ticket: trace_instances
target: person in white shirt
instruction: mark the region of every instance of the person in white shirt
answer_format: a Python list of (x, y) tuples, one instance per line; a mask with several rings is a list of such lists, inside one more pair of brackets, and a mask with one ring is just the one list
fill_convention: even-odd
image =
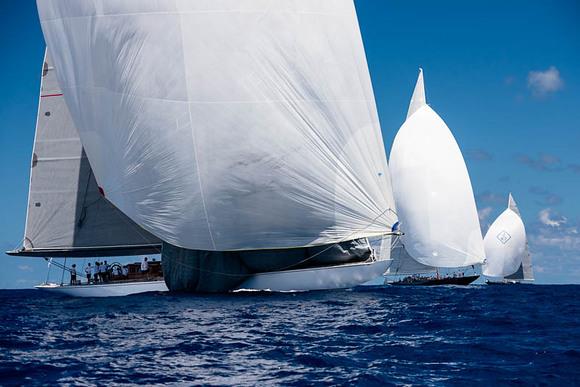
[(122, 267), (122, 275), (124, 278), (128, 278), (129, 271), (128, 270), (128, 266), (126, 265)]
[(149, 268), (148, 257), (144, 257), (141, 264), (141, 270), (140, 270), (142, 274), (148, 274), (149, 270)]
[(87, 280), (88, 285), (89, 284), (91, 283), (91, 279), (92, 269), (91, 264), (89, 261), (88, 266), (84, 267), (86, 268), (84, 269)]

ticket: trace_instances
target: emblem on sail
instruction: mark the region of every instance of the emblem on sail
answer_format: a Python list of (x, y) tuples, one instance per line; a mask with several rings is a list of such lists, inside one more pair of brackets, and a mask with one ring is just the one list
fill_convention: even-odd
[(511, 235), (507, 232), (504, 230), (497, 235), (497, 239), (502, 243), (505, 244), (511, 239)]

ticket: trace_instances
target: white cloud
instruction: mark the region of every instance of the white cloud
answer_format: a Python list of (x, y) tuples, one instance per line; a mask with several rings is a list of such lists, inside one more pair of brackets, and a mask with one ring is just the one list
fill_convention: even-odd
[(550, 66), (546, 71), (530, 71), (528, 74), (527, 83), (529, 88), (534, 96), (544, 96), (548, 94), (553, 93), (563, 88), (564, 82), (560, 76), (558, 69), (554, 66)]
[(18, 269), (22, 271), (32, 272), (33, 270), (31, 266), (27, 265), (18, 265)]
[(479, 210), (478, 209), (478, 214), (480, 222), (482, 222), (486, 220), (490, 215), (493, 210), (493, 208), (491, 207), (486, 207)]
[(567, 218), (562, 216), (558, 216), (557, 218), (553, 218), (550, 208), (545, 208), (538, 213), (539, 221), (540, 219), (541, 223), (547, 226), (554, 227), (559, 227), (567, 222)]
[(540, 235), (532, 238), (535, 244), (543, 246), (556, 247), (562, 250), (573, 251), (577, 251), (580, 247), (580, 238), (576, 235), (562, 235), (556, 236)]
[[(540, 211), (543, 218), (536, 221), (526, 227), (535, 272), (539, 282), (560, 283), (578, 283), (580, 279), (580, 258), (578, 254), (580, 250), (580, 218), (570, 217), (566, 218), (549, 208)], [(555, 227), (554, 223), (560, 225)]]

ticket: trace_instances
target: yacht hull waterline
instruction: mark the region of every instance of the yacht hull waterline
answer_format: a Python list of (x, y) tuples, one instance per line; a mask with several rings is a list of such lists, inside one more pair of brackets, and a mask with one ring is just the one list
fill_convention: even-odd
[(477, 275), (472, 276), (455, 277), (443, 278), (434, 278), (418, 279), (414, 281), (407, 281), (409, 282), (401, 281), (393, 282), (389, 283), (390, 285), (401, 286), (430, 286), (447, 285), (451, 285), (466, 286), (477, 280), (481, 276)]
[(134, 294), (154, 292), (167, 292), (168, 290), (164, 280), (153, 280), (151, 281), (141, 281), (131, 282), (113, 283), (82, 285), (62, 285), (50, 283), (35, 286), (35, 288), (40, 290), (63, 295), (75, 297), (104, 297), (125, 296)]
[(488, 285), (493, 285), (491, 286), (500, 285), (532, 285), (534, 284), (530, 281), (526, 282), (522, 282), (518, 280), (512, 280), (506, 279), (502, 281), (487, 280), (484, 282)]
[[(350, 264), (328, 267), (292, 270), (255, 274), (241, 284), (235, 291), (269, 291), (282, 292), (339, 289), (351, 288), (380, 277), (385, 271), (388, 265), (388, 261), (379, 261)], [(76, 297), (104, 297), (125, 296), (134, 294), (154, 292), (165, 292), (169, 290), (164, 280), (157, 280), (153, 281), (144, 281), (87, 285), (62, 285), (51, 283), (39, 285), (34, 288), (53, 293)]]
[(386, 270), (388, 266), (388, 261), (382, 261), (368, 262), (328, 267), (280, 271), (278, 272), (262, 273), (254, 275), (242, 283), (236, 290), (255, 290), (284, 292), (317, 290), (340, 289), (351, 288), (380, 277)]

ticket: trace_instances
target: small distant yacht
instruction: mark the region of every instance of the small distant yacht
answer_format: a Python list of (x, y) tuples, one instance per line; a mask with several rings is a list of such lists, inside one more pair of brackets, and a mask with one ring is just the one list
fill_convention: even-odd
[[(469, 174), (460, 149), (451, 131), (438, 114), (427, 104), (422, 70), (420, 69), (406, 119), (396, 135), (390, 154), (390, 166), (393, 190), (398, 214), (404, 234), (392, 244), (391, 263), (385, 274), (389, 276), (410, 275), (399, 281), (387, 282), (396, 285), (466, 285), (476, 280), (475, 267), (484, 261), (485, 255), (479, 221)], [(445, 275), (438, 274), (450, 270), (457, 270), (455, 274)], [(475, 275), (463, 275), (472, 268)], [(425, 273), (433, 274), (426, 278)]]
[(508, 207), (493, 223), (485, 235), (484, 242), (487, 258), (486, 262), (482, 267), (483, 274), (491, 279), (485, 280), (488, 285), (499, 285), (529, 283), (534, 281), (533, 270), (524, 223), (523, 223), (519, 210), (515, 201), (510, 192), (508, 200)]

